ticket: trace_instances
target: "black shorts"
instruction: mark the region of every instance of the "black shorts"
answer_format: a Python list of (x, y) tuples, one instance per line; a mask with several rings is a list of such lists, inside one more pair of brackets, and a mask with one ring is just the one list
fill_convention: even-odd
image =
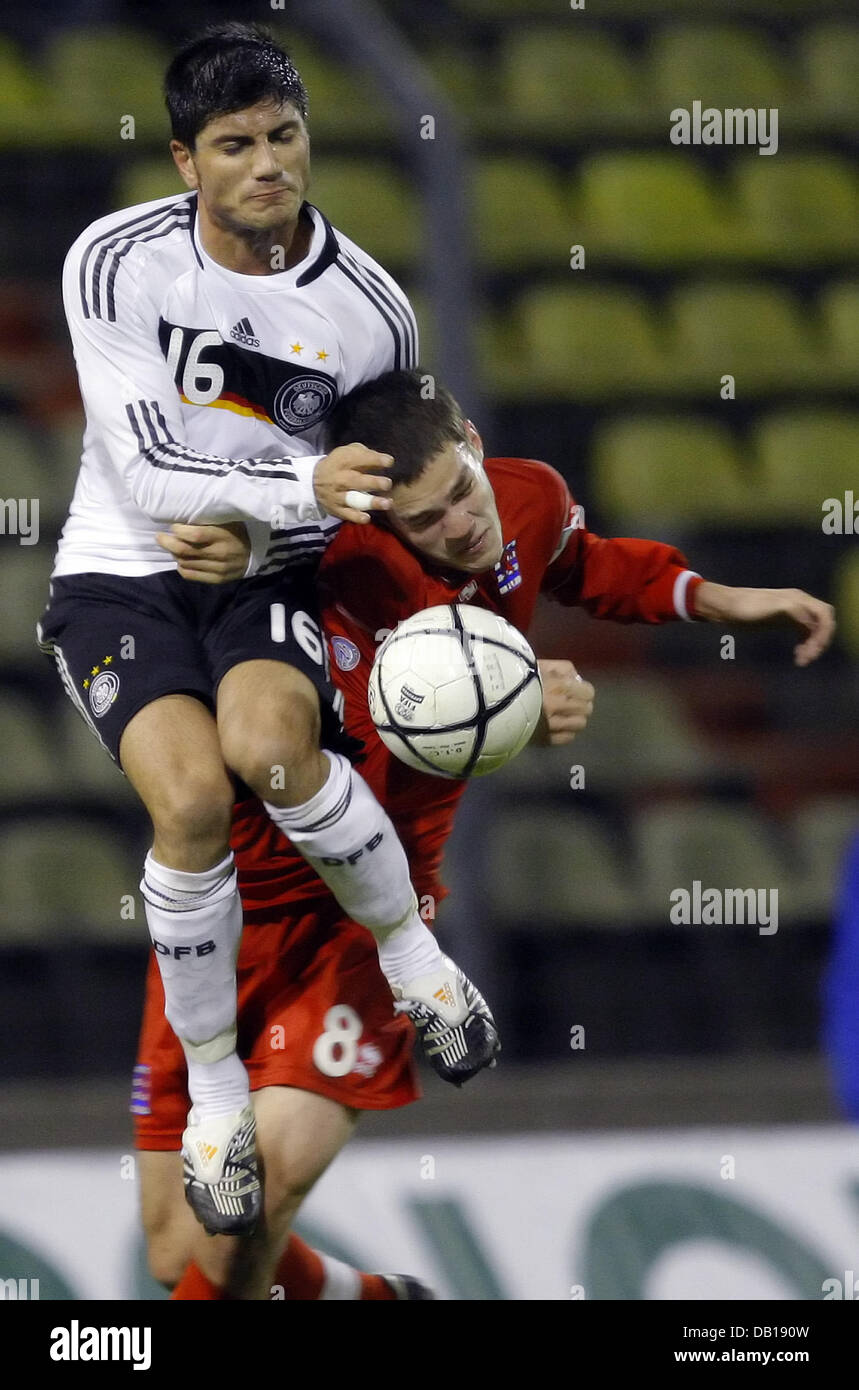
[(327, 647), (317, 616), (314, 571), (302, 569), (220, 585), (184, 581), (175, 569), (139, 578), (87, 572), (52, 579), (50, 601), (38, 627), (39, 646), (54, 659), (64, 686), (75, 707), (117, 763), (121, 734), (134, 715), (149, 703), (168, 694), (190, 693), (213, 710), (218, 683), (231, 668), (250, 659), (281, 660), (309, 677), (319, 693), (322, 719), (322, 746), (355, 757), (363, 745), (345, 735), (335, 703), (336, 691), (330, 683)]

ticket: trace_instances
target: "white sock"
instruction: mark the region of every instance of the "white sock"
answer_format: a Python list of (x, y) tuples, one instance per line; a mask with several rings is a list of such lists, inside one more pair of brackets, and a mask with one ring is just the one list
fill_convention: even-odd
[[(380, 967), (391, 985), (403, 985), (440, 967), (443, 953), (419, 914), (417, 900), (411, 884), (407, 859), (392, 822), (368, 786), (343, 755), (323, 750), (332, 767), (328, 779), (318, 793), (302, 806), (283, 808), (264, 802), (268, 814), (319, 875), (348, 915), (371, 931), (379, 947)], [(389, 948), (392, 933), (398, 938)]]
[(236, 991), (235, 966), (242, 926), (242, 911), (232, 853), (219, 864), (201, 874), (179, 871), (160, 864), (148, 853), (140, 887), (145, 902), (147, 920), (165, 991), (165, 1013), (186, 1054), (189, 1093), (198, 1121), (240, 1110), (250, 1101), (247, 1074), (236, 1054)]
[(339, 1301), (361, 1301), (361, 1280), (358, 1271), (328, 1255), (318, 1252), (325, 1270), (325, 1281), (318, 1300)]

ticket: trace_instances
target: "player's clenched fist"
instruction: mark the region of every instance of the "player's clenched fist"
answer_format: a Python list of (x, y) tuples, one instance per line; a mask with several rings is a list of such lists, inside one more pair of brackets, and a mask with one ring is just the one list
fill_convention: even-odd
[(343, 520), (364, 524), (371, 520), (371, 510), (387, 510), (390, 506), (390, 499), (380, 495), (389, 491), (392, 485), (391, 480), (380, 471), (393, 465), (393, 457), (376, 452), (356, 443), (337, 447), (317, 464), (312, 478), (317, 501), (324, 511)]
[(569, 660), (541, 659), (538, 663), (543, 689), (543, 709), (541, 723), (533, 741), (553, 746), (560, 746), (571, 742), (577, 733), (584, 729), (593, 710), (595, 691), (591, 683), (583, 680)]

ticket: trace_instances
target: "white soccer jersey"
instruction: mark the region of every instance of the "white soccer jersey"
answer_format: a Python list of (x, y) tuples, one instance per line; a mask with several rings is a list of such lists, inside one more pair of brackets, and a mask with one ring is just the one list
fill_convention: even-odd
[(267, 572), (292, 562), (313, 562), (340, 523), (317, 507), (312, 485), (312, 470), (323, 453), (323, 419), (339, 396), (383, 372), (417, 364), (417, 327), (407, 298), (384, 269), (307, 204), (315, 228), (308, 255), (294, 268), (263, 276), (241, 275), (218, 264), (202, 249), (197, 224), (197, 195), (191, 192), (128, 208), (95, 221), (72, 246), (64, 266), (63, 293), (86, 415), (81, 468), (56, 558), (55, 576), (91, 571), (142, 576), (174, 567), (175, 562), (154, 538), (172, 522), (246, 522), (255, 549), (251, 572)]

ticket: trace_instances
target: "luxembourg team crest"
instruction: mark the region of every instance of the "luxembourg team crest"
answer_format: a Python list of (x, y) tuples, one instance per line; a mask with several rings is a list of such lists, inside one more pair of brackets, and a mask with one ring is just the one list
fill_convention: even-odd
[(334, 657), (337, 666), (341, 671), (348, 672), (352, 670), (360, 663), (360, 650), (355, 644), (343, 637), (336, 635), (331, 640)]
[(505, 546), (500, 560), (495, 566), (495, 572), (497, 580), (499, 594), (505, 594), (518, 587), (522, 581), (517, 553), (517, 542), (515, 538)]

